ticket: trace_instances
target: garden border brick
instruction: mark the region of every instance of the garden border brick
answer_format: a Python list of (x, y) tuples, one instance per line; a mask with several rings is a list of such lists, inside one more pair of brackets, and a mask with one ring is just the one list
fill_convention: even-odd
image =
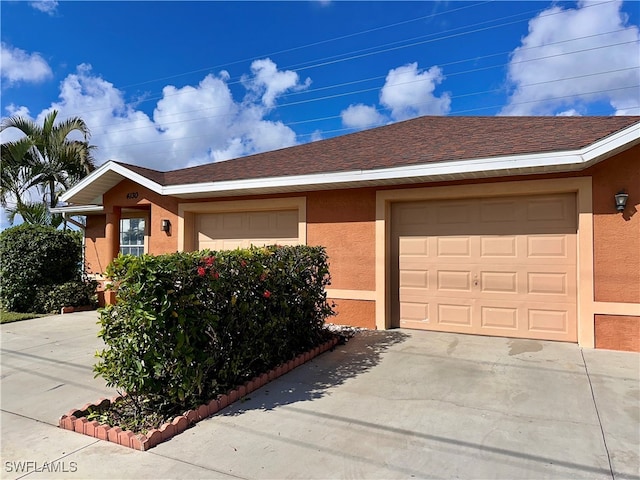
[(98, 402), (85, 404), (81, 409), (73, 409), (59, 418), (59, 427), (106, 441), (117, 443), (123, 446), (137, 450), (145, 451), (181, 433), (194, 424), (211, 416), (243, 397), (317, 356), (335, 347), (339, 340), (337, 336), (323, 344), (288, 361), (244, 383), (193, 410), (189, 410), (165, 423), (157, 429), (153, 429), (145, 434), (137, 434), (129, 430), (124, 431), (119, 427), (114, 427), (94, 421), (89, 421), (86, 417), (89, 409), (102, 409), (106, 408), (122, 397), (117, 395), (111, 399), (101, 398)]

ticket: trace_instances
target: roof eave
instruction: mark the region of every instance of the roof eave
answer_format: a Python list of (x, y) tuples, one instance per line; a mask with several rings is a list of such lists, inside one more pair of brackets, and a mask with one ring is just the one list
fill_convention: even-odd
[(264, 178), (166, 186), (163, 190), (163, 194), (183, 198), (203, 198), (298, 192), (304, 191), (424, 183), (551, 173), (565, 173), (583, 170), (620, 152), (640, 144), (640, 123), (636, 123), (605, 138), (581, 149), (561, 152), (541, 153), (449, 161), (408, 166), (379, 169)]
[(306, 175), (271, 177), (163, 186), (113, 161), (107, 162), (63, 195), (60, 200), (74, 204), (102, 204), (102, 194), (124, 179), (129, 179), (154, 192), (179, 198), (205, 198), (284, 193), (318, 190), (425, 183), (548, 173), (574, 172), (579, 171), (640, 143), (640, 123), (639, 122), (578, 150), (444, 161), (410, 166), (340, 172), (328, 172)]
[(146, 177), (137, 173), (114, 161), (108, 161), (90, 174), (73, 187), (66, 191), (60, 198), (61, 202), (66, 202), (72, 204), (101, 204), (103, 194), (126, 178), (157, 193), (162, 195), (162, 186)]

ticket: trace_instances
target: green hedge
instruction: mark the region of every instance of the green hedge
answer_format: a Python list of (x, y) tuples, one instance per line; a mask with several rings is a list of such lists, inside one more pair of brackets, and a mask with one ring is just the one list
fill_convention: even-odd
[(113, 280), (118, 300), (101, 311), (99, 335), (108, 347), (98, 354), (99, 360), (94, 369), (109, 385), (127, 391), (128, 397), (153, 404), (195, 406), (313, 347), (327, 339), (324, 320), (334, 313), (326, 298), (325, 288), (330, 282), (326, 253), (322, 247), (297, 246), (293, 247), (269, 247), (219, 252), (179, 253), (157, 256), (120, 256), (108, 266), (107, 275)]
[[(77, 306), (90, 304), (81, 302), (88, 300), (93, 303), (93, 298), (85, 298), (88, 290), (95, 292), (96, 284), (86, 281), (81, 270), (82, 260), (82, 237), (80, 232), (59, 230), (52, 227), (37, 225), (23, 224), (0, 232), (0, 304), (6, 311), (45, 313), (59, 310), (61, 306)], [(61, 304), (61, 300), (77, 302)], [(59, 296), (64, 293), (64, 298)]]

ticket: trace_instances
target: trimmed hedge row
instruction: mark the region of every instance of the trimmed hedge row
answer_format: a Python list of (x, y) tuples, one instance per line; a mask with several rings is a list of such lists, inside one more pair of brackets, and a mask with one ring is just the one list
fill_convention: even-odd
[(194, 407), (239, 384), (325, 341), (328, 334), (323, 327), (325, 319), (334, 313), (327, 302), (325, 288), (330, 282), (326, 253), (322, 247), (295, 246), (291, 247), (269, 247), (219, 252), (179, 253), (157, 256), (120, 256), (109, 265), (107, 273), (114, 283), (117, 301), (100, 312), (101, 336), (108, 348), (98, 353), (99, 360), (93, 369), (111, 386), (124, 390), (141, 410), (143, 403), (169, 407), (177, 405)]

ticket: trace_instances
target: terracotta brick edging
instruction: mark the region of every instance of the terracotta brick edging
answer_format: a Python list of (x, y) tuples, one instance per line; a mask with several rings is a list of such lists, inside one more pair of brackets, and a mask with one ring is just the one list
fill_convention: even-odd
[(212, 400), (208, 403), (187, 411), (156, 429), (151, 430), (145, 434), (137, 434), (129, 430), (124, 431), (119, 427), (114, 427), (94, 421), (89, 421), (86, 417), (89, 409), (105, 409), (122, 397), (118, 395), (110, 399), (102, 398), (96, 403), (85, 404), (81, 409), (73, 409), (59, 418), (59, 428), (65, 429), (114, 443), (137, 450), (145, 451), (183, 432), (190, 426), (213, 415), (245, 396), (324, 352), (333, 348), (339, 341), (337, 336), (325, 343), (297, 356), (293, 359), (275, 367), (268, 372), (261, 374)]

